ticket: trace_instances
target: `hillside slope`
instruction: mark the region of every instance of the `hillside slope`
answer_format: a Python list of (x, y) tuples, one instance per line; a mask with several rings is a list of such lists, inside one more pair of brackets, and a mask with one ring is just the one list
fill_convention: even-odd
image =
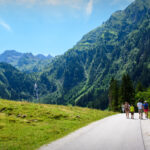
[(112, 112), (102, 111), (92, 109), (76, 107), (66, 106), (46, 105), (42, 104), (38, 104), (23, 102), (17, 102), (5, 100), (0, 100), (0, 150), (33, 150), (38, 148), (44, 144), (46, 144), (52, 141), (62, 137), (71, 132), (92, 122), (114, 114), (116, 114)]
[(149, 86), (150, 82), (150, 49), (149, 51), (150, 43), (150, 0), (136, 0), (124, 10), (115, 12), (103, 25), (90, 32), (81, 39), (73, 48), (68, 51), (63, 55), (57, 58), (51, 63), (49, 67), (41, 76), (40, 82), (43, 83), (54, 90), (49, 90), (47, 95), (41, 98), (42, 102), (50, 103), (69, 104), (67, 103), (76, 104), (82, 106), (86, 106), (99, 108), (103, 109), (106, 108), (108, 103), (107, 98), (108, 93), (107, 92), (110, 80), (112, 76), (116, 77), (117, 79), (121, 79), (122, 75), (127, 72), (130, 74), (135, 83), (140, 80), (145, 86)]
[(31, 100), (33, 98), (34, 90), (34, 86), (35, 80), (32, 76), (21, 72), (12, 66), (8, 64), (4, 63), (0, 63), (0, 97), (3, 98), (11, 99), (16, 100), (20, 100), (24, 99)]

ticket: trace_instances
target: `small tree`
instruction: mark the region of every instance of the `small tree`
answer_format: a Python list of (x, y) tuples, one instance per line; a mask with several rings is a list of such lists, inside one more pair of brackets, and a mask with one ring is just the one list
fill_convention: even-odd
[(144, 88), (141, 82), (138, 82), (136, 86), (136, 93), (144, 91)]

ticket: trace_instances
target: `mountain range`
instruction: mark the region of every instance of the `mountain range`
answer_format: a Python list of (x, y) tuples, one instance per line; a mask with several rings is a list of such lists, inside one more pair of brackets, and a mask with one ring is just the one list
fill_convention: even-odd
[[(39, 99), (41, 103), (69, 104), (82, 106), (87, 107), (91, 107), (103, 109), (107, 108), (108, 104), (108, 90), (110, 81), (112, 77), (116, 77), (119, 81), (124, 73), (128, 73), (131, 77), (134, 82), (134, 86), (140, 80), (145, 87), (148, 87), (150, 84), (150, 19), (150, 0), (136, 0), (131, 4), (124, 10), (113, 13), (109, 19), (99, 27), (91, 31), (85, 35), (83, 37), (72, 49), (68, 50), (65, 54), (55, 58), (47, 65), (45, 69), (42, 69), (42, 72), (31, 75), (31, 74), (26, 77), (24, 81), (32, 77), (32, 81), (36, 82), (38, 86)], [(23, 94), (29, 93), (28, 90)]]
[(0, 53), (0, 62), (3, 62), (8, 63), (12, 65), (21, 71), (28, 73), (34, 72), (38, 72), (42, 70), (46, 65), (50, 63), (53, 57), (51, 55), (45, 56), (41, 54), (35, 55), (34, 55), (31, 53), (22, 53), (18, 52), (15, 50), (8, 50), (4, 51), (1, 55)]

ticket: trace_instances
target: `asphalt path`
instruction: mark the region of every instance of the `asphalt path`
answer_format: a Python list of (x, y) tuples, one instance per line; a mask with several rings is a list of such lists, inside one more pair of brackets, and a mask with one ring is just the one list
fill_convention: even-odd
[(138, 119), (138, 114), (135, 114), (135, 119), (126, 119), (125, 114), (119, 114), (117, 115), (111, 116), (93, 123), (74, 132), (63, 138), (53, 142), (47, 145), (42, 146), (39, 150), (150, 150), (150, 120), (143, 119), (143, 120)]

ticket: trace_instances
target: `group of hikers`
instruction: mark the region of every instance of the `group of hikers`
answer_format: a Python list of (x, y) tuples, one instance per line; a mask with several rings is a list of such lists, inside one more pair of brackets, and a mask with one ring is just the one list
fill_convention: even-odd
[[(137, 104), (138, 111), (139, 115), (139, 119), (143, 119), (143, 110), (145, 114), (145, 118), (148, 119), (148, 114), (149, 106), (147, 101), (143, 101), (145, 102), (143, 104), (141, 100), (139, 100)], [(129, 113), (131, 113), (131, 119), (134, 119), (134, 116), (135, 108), (132, 103), (131, 106), (128, 102), (124, 102), (126, 103), (122, 105), (122, 112), (124, 113), (125, 111), (127, 119), (129, 119)]]

